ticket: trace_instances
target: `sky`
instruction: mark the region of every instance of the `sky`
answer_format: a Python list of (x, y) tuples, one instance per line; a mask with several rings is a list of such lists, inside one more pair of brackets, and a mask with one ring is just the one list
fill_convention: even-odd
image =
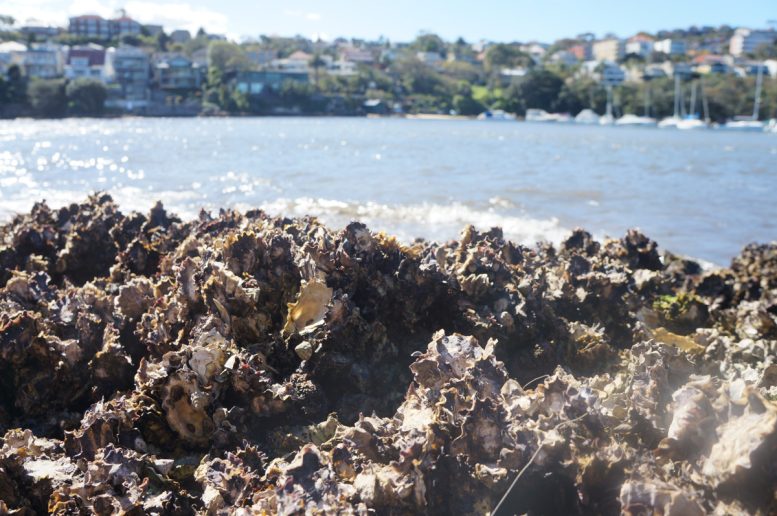
[(15, 16), (18, 25), (30, 20), (51, 24), (66, 25), (68, 16), (80, 14), (113, 15), (120, 7), (140, 22), (161, 24), (168, 30), (183, 28), (193, 31), (202, 26), (210, 33), (224, 34), (234, 39), (254, 38), (261, 34), (290, 36), (297, 35), (328, 40), (339, 36), (373, 39), (383, 36), (393, 41), (410, 41), (421, 31), (437, 33), (447, 39), (462, 37), (469, 41), (487, 40), (500, 41), (549, 41), (590, 31), (599, 36), (612, 32), (624, 38), (640, 31), (654, 32), (661, 29), (684, 28), (693, 25), (768, 27), (768, 20), (777, 20), (777, 0), (652, 0), (648, 2), (617, 0), (483, 0), (478, 2), (459, 0), (373, 0), (369, 2), (338, 0), (209, 0), (1, 0), (0, 13)]

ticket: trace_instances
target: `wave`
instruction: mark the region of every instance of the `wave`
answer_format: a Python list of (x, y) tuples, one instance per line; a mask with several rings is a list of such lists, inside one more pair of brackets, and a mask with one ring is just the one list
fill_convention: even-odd
[[(558, 244), (569, 232), (556, 218), (544, 219), (515, 215), (505, 212), (515, 210), (500, 199), (491, 199), (488, 206), (478, 208), (458, 202), (447, 204), (426, 203), (403, 205), (391, 205), (372, 202), (353, 202), (322, 198), (301, 197), (292, 199), (282, 198), (253, 204), (244, 202), (226, 202), (220, 207), (200, 191), (150, 191), (138, 187), (109, 188), (109, 192), (123, 211), (137, 210), (146, 213), (157, 199), (161, 199), (167, 209), (186, 220), (196, 217), (201, 207), (213, 210), (222, 207), (232, 207), (243, 211), (259, 207), (271, 215), (292, 217), (313, 216), (336, 230), (355, 220), (363, 222), (374, 231), (382, 231), (395, 236), (401, 241), (408, 243), (418, 238), (429, 240), (444, 241), (457, 238), (463, 228), (470, 223), (480, 230), (501, 227), (506, 238), (525, 245), (532, 245), (539, 241), (548, 241)], [(45, 189), (36, 185), (26, 190), (24, 195), (4, 196), (0, 192), (0, 222), (8, 221), (17, 213), (28, 212), (34, 203), (44, 199), (52, 209), (84, 200), (85, 192), (77, 190)]]
[(261, 208), (271, 215), (300, 216), (309, 215), (316, 216), (326, 224), (336, 228), (343, 227), (354, 219), (363, 222), (375, 231), (384, 231), (395, 236), (402, 241), (409, 242), (417, 238), (441, 241), (456, 238), (465, 225), (471, 224), (480, 230), (501, 227), (506, 238), (525, 245), (531, 245), (539, 241), (549, 241), (557, 244), (569, 234), (569, 230), (561, 226), (557, 218), (541, 219), (502, 213), (492, 206), (484, 209), (478, 209), (461, 203), (439, 204), (426, 203), (406, 205), (389, 205), (372, 202), (362, 203), (303, 197), (294, 199), (279, 199), (261, 204)]

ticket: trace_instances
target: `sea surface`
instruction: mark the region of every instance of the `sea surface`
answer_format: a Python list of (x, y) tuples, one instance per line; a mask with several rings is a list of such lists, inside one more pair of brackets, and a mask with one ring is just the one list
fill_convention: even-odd
[(777, 240), (777, 135), (741, 134), (722, 131), (684, 132), (654, 129), (448, 120), (301, 118), (229, 118), (225, 119), (72, 119), (57, 121), (0, 121), (0, 220), (6, 220), (44, 198), (53, 208), (81, 199), (99, 189), (112, 194), (123, 210), (148, 210), (157, 199), (182, 217), (195, 217), (200, 209), (261, 207), (271, 214), (315, 215), (331, 225), (342, 226), (354, 218), (409, 241), (417, 237), (440, 240), (454, 238), (467, 223), (483, 229), (501, 225), (507, 237), (526, 244), (542, 240), (558, 242), (574, 227), (584, 227), (598, 237), (621, 237), (627, 228), (638, 227), (666, 249), (723, 266), (747, 243)]

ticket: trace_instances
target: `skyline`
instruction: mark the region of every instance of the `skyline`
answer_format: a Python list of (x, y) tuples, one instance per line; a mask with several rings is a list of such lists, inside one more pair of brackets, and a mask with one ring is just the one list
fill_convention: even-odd
[(742, 0), (737, 3), (720, 0), (678, 3), (670, 0), (656, 0), (649, 5), (602, 0), (594, 7), (570, 0), (548, 0), (539, 9), (526, 1), (493, 0), (476, 6), (460, 0), (432, 1), (421, 4), (407, 0), (374, 3), (369, 10), (355, 8), (344, 0), (330, 0), (325, 5), (319, 0), (291, 0), (281, 4), (265, 1), (234, 0), (220, 2), (217, 7), (204, 0), (128, 0), (6, 0), (0, 14), (12, 15), (20, 26), (30, 21), (66, 26), (68, 17), (81, 14), (97, 14), (108, 18), (121, 8), (140, 22), (161, 24), (169, 31), (180, 27), (193, 31), (203, 26), (210, 33), (224, 34), (233, 39), (240, 40), (261, 35), (300, 36), (329, 40), (339, 37), (369, 39), (384, 37), (393, 41), (409, 41), (421, 32), (432, 32), (450, 40), (462, 37), (469, 41), (487, 40), (502, 41), (550, 41), (587, 32), (601, 36), (611, 32), (623, 38), (641, 31), (652, 32), (688, 27), (692, 25), (768, 27), (770, 20), (777, 20), (777, 6), (767, 0)]

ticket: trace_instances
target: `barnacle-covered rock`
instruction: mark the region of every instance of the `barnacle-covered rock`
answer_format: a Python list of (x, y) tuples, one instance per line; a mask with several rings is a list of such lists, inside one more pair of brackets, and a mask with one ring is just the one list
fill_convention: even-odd
[(777, 435), (777, 244), (748, 246), (729, 268), (705, 270), (692, 260), (661, 252), (655, 242), (636, 230), (602, 244), (578, 228), (560, 245), (519, 246), (506, 240), (501, 230), (466, 227), (458, 240), (442, 243), (418, 241), (407, 246), (356, 221), (337, 232), (310, 218), (275, 218), (260, 211), (205, 213), (186, 223), (156, 205), (146, 214), (122, 214), (108, 195), (101, 194), (56, 211), (41, 203), (0, 228), (0, 432), (0, 512), (206, 514), (399, 513), (456, 514), (634, 514), (775, 513)]

